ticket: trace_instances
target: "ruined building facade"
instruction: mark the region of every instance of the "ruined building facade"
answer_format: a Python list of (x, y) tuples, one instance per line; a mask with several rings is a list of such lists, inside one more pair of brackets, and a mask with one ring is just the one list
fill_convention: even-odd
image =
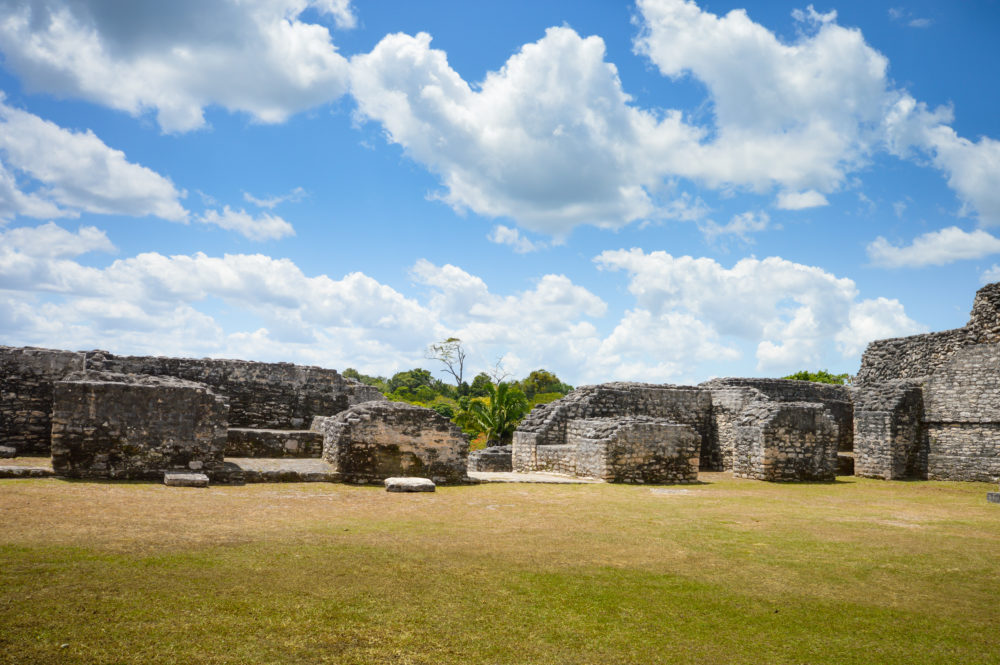
[(654, 483), (695, 481), (699, 470), (713, 471), (732, 470), (735, 476), (771, 481), (832, 480), (838, 472), (838, 449), (850, 450), (853, 434), (850, 394), (847, 387), (776, 379), (718, 379), (695, 386), (675, 386), (634, 383), (613, 383), (581, 387), (562, 399), (535, 409), (515, 432), (512, 450), (513, 471), (548, 471), (620, 482)]
[(334, 370), (283, 363), (264, 363), (238, 360), (119, 356), (102, 351), (74, 352), (47, 349), (0, 347), (0, 445), (14, 449), (18, 455), (52, 455), (54, 471), (70, 477), (151, 478), (171, 470), (201, 470), (217, 481), (231, 480), (224, 457), (322, 457), (323, 433), (311, 428), (314, 417), (335, 415), (356, 404), (386, 399), (376, 389), (346, 378)]
[(888, 479), (903, 478), (992, 481), (1000, 477), (1000, 282), (985, 286), (977, 292), (968, 325), (958, 329), (873, 342), (865, 351), (855, 385), (855, 441), (856, 473), (863, 476)]
[(0, 445), (18, 455), (51, 455), (56, 473), (77, 477), (149, 478), (165, 470), (202, 470), (217, 480), (227, 480), (227, 457), (322, 457), (335, 467), (333, 474), (352, 482), (373, 482), (386, 473), (425, 473), (447, 482), (465, 482), (465, 464), (472, 470), (546, 471), (623, 482), (693, 482), (699, 470), (731, 471), (737, 477), (776, 481), (833, 480), (853, 452), (854, 473), (867, 477), (991, 481), (1000, 477), (1000, 284), (991, 284), (977, 292), (969, 323), (961, 329), (874, 342), (867, 349), (853, 387), (776, 379), (716, 379), (694, 386), (615, 383), (581, 387), (560, 400), (535, 408), (520, 425), (509, 448), (469, 454), (465, 435), (434, 413), (418, 407), (379, 405), (385, 398), (376, 390), (323, 368), (232, 360), (121, 356), (100, 351), (82, 352), (0, 347)]

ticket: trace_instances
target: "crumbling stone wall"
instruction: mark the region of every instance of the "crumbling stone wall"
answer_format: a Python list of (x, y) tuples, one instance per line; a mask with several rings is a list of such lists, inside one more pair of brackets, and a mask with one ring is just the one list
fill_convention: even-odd
[(509, 444), (503, 446), (493, 446), (478, 450), (470, 451), (468, 458), (468, 472), (512, 472), (512, 448)]
[(1000, 477), (1000, 344), (981, 344), (960, 350), (927, 381), (924, 390), (924, 422), (926, 427), (927, 455), (927, 477), (933, 479), (994, 481)]
[(309, 430), (285, 430), (238, 428), (229, 428), (225, 453), (226, 457), (251, 458), (320, 458), (322, 453), (323, 433)]
[[(859, 447), (859, 455), (870, 458), (858, 465), (858, 474), (887, 478), (922, 477), (957, 480), (991, 480), (1000, 476), (1000, 392), (1000, 364), (997, 351), (1000, 340), (1000, 282), (985, 286), (977, 292), (968, 324), (957, 330), (873, 342), (866, 350), (857, 379), (856, 417), (865, 419), (857, 428), (858, 438), (865, 438)], [(910, 379), (912, 385), (906, 398), (901, 398), (896, 389), (899, 379)], [(867, 404), (882, 401), (889, 405), (884, 409), (869, 409)], [(918, 391), (921, 406), (918, 414), (918, 397), (912, 390)], [(920, 418), (918, 427), (913, 424), (914, 418)]]
[(575, 459), (574, 475), (602, 479), (610, 482), (631, 483), (683, 483), (696, 482), (700, 460), (701, 436), (689, 426), (641, 416), (623, 418), (578, 419), (569, 422), (567, 432), (567, 447), (573, 448)]
[(67, 380), (54, 383), (52, 419), (52, 465), (58, 475), (80, 478), (161, 479), (166, 471), (202, 471), (217, 481), (227, 479), (223, 456), (226, 439), (228, 407), (224, 398), (214, 393), (208, 386), (170, 377), (152, 377), (87, 371), (68, 375)]
[(542, 470), (540, 464), (551, 465), (557, 460), (554, 449), (543, 449), (544, 460), (539, 461), (537, 448), (541, 446), (563, 445), (567, 443), (567, 424), (576, 419), (613, 418), (644, 416), (690, 426), (704, 441), (712, 441), (711, 393), (693, 387), (619, 382), (579, 387), (564, 398), (534, 408), (514, 433), (512, 466), (515, 471), (529, 471)]
[(90, 370), (123, 374), (174, 377), (207, 385), (230, 400), (230, 420), (235, 428), (298, 430), (308, 428), (313, 417), (337, 413), (356, 403), (386, 398), (374, 388), (345, 378), (334, 370), (283, 363), (262, 363), (250, 361), (130, 356), (118, 356), (102, 351), (74, 352), (45, 349), (0, 347), (0, 445), (14, 447), (21, 454), (47, 455), (50, 451), (50, 417), (54, 384), (74, 372)]
[(824, 405), (815, 403), (777, 402), (758, 402), (747, 411), (735, 428), (736, 436), (733, 459), (733, 476), (769, 481), (801, 481), (805, 480), (828, 481), (835, 479), (837, 470), (838, 426)]
[(733, 468), (733, 452), (736, 440), (736, 426), (746, 412), (757, 402), (798, 402), (821, 403), (837, 424), (838, 432), (837, 437), (839, 451), (853, 451), (854, 432), (852, 399), (850, 389), (846, 386), (782, 379), (740, 378), (721, 378), (702, 383), (698, 387), (711, 391), (713, 428), (712, 455), (719, 459), (714, 469), (729, 470)]
[(357, 403), (386, 399), (376, 389), (344, 377), (334, 370), (288, 363), (265, 363), (240, 360), (126, 356), (118, 356), (100, 351), (87, 352), (87, 368), (121, 373), (176, 377), (205, 384), (229, 398), (231, 412), (230, 422), (233, 427), (241, 428), (302, 430), (309, 427), (313, 417), (338, 413)]
[(859, 476), (886, 479), (927, 477), (927, 450), (923, 433), (923, 419), (924, 415), (923, 394), (920, 382), (904, 379), (891, 382), (867, 384), (855, 391), (854, 438), (855, 452), (854, 473)]
[(381, 483), (386, 477), (403, 476), (427, 477), (439, 484), (468, 482), (467, 472), (468, 438), (451, 422), (433, 410), (405, 403), (372, 401), (356, 405), (325, 421), (323, 458), (332, 464), (339, 480), (352, 483)]
[(50, 448), (51, 415), (54, 383), (72, 372), (83, 371), (85, 364), (84, 354), (65, 351), (34, 348), (17, 348), (2, 346), (0, 350), (0, 445), (13, 447), (19, 455), (49, 455)]
[(930, 376), (943, 367), (959, 350), (972, 345), (1000, 343), (1000, 282), (983, 286), (976, 294), (968, 323), (965, 327), (946, 331), (876, 341), (870, 344), (863, 355), (861, 368), (855, 380), (857, 384), (875, 383), (907, 378), (921, 379)]

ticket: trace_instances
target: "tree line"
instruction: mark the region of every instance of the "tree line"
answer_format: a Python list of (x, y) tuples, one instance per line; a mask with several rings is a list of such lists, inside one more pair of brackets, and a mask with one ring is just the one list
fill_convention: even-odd
[(442, 372), (450, 376), (454, 383), (439, 380), (427, 369), (419, 368), (398, 372), (389, 377), (364, 375), (352, 367), (343, 371), (344, 376), (376, 388), (390, 400), (420, 405), (434, 410), (460, 427), (474, 441), (474, 447), (510, 444), (514, 430), (533, 407), (559, 399), (573, 390), (573, 386), (563, 382), (555, 374), (544, 369), (534, 370), (520, 380), (511, 381), (499, 362), (488, 372), (478, 372), (469, 383), (465, 378), (466, 351), (458, 338), (450, 338), (428, 348), (426, 357), (444, 365)]

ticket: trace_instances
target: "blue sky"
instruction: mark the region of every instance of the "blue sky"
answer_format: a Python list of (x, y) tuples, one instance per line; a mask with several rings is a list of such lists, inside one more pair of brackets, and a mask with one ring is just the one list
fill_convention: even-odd
[(474, 3), (317, 0), (132, 2), (0, 0), (0, 343), (132, 353), (281, 360), (385, 374), (423, 364), (428, 344), (455, 335), (469, 348), (472, 373), (501, 362), (515, 377), (544, 366), (574, 384), (617, 380), (690, 383), (716, 376), (777, 376), (805, 368), (855, 373), (865, 344), (874, 339), (962, 326), (976, 289), (1000, 275), (1000, 117), (997, 113), (1000, 11), (996, 2), (882, 4), (694, 3), (675, 0)]

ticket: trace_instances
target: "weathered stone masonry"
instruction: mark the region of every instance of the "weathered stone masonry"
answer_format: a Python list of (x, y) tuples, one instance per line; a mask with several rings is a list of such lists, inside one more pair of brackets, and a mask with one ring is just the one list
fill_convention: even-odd
[(165, 472), (194, 470), (206, 473), (215, 480), (226, 480), (223, 453), (225, 447), (228, 406), (223, 398), (204, 385), (170, 377), (155, 377), (86, 371), (73, 374), (54, 384), (51, 445), (53, 469), (59, 475), (79, 478), (162, 479)]
[(882, 478), (919, 478), (990, 481), (1000, 477), (1000, 297), (1000, 284), (989, 284), (977, 292), (968, 324), (961, 329), (874, 342), (865, 351), (855, 393), (855, 447), (857, 475)]
[(546, 471), (623, 482), (690, 482), (699, 470), (731, 469), (739, 476), (769, 480), (829, 480), (836, 476), (838, 447), (851, 449), (853, 434), (850, 394), (848, 388), (797, 381), (762, 379), (720, 379), (697, 387), (618, 383), (582, 387), (566, 397), (533, 410), (514, 434), (513, 463), (514, 471)]
[(85, 367), (85, 354), (72, 352), (44, 349), (0, 347), (0, 445), (13, 447), (19, 455), (49, 455), (50, 448), (51, 415), (55, 382), (74, 372), (82, 371)]
[(468, 438), (451, 422), (433, 410), (405, 403), (372, 401), (357, 405), (323, 421), (324, 437), (323, 458), (333, 465), (338, 480), (353, 483), (382, 483), (386, 478), (398, 476), (428, 477), (436, 484), (455, 484), (469, 482), (467, 474)]
[[(45, 349), (0, 347), (0, 445), (13, 447), (22, 455), (48, 455), (51, 449), (50, 436), (54, 384), (74, 372), (88, 370), (149, 376), (174, 377), (206, 385), (230, 403), (229, 425), (240, 432), (233, 432), (230, 455), (259, 457), (280, 456), (320, 456), (319, 436), (307, 432), (313, 417), (332, 415), (360, 402), (386, 399), (375, 389), (345, 378), (334, 370), (283, 363), (265, 363), (237, 360), (118, 356), (103, 351), (73, 352)], [(267, 430), (289, 430), (289, 435)]]

